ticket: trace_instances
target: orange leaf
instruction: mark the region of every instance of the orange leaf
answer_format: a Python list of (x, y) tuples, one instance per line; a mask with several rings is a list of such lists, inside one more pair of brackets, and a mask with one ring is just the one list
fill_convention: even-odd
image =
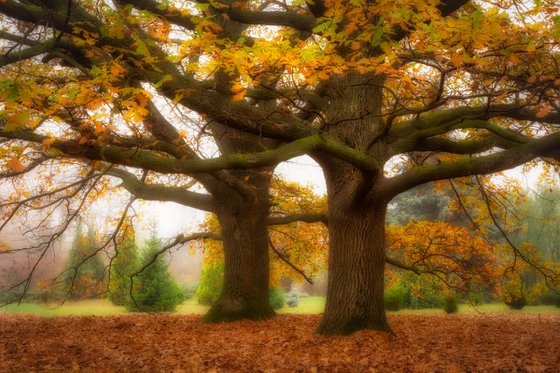
[(451, 62), (453, 65), (454, 66), (458, 68), (462, 65), (462, 61), (463, 59), (462, 54), (454, 54), (451, 58)]
[(52, 146), (52, 145), (56, 140), (56, 138), (50, 138), (43, 140), (42, 145), (48, 148)]
[(14, 158), (11, 158), (7, 163), (8, 168), (15, 172), (21, 173), (21, 172), (25, 171), (25, 167), (18, 159)]

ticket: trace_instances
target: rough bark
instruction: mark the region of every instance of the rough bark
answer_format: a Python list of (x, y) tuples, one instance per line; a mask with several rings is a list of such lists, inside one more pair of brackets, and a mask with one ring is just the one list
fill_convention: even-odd
[[(220, 224), (224, 253), (224, 278), (222, 291), (217, 301), (211, 308), (205, 317), (206, 322), (233, 321), (243, 319), (260, 320), (270, 318), (275, 314), (269, 303), (269, 276), (270, 272), (267, 219), (270, 205), (269, 190), (273, 167), (250, 170), (230, 170), (230, 175), (250, 188), (252, 192), (250, 196), (238, 194), (233, 188), (220, 185), (206, 185), (216, 200), (216, 214)], [(214, 133), (221, 151), (225, 154), (250, 152), (275, 146), (263, 139), (227, 128), (218, 123), (212, 123), (211, 128)]]
[(206, 322), (232, 321), (242, 319), (260, 320), (270, 318), (275, 314), (269, 303), (269, 262), (268, 239), (266, 220), (268, 213), (268, 200), (259, 200), (252, 204), (242, 204), (234, 199), (223, 200), (217, 214), (220, 223), (224, 246), (224, 277), (223, 288), (218, 300), (211, 308), (205, 318)]
[[(329, 276), (326, 307), (318, 332), (327, 335), (346, 335), (363, 328), (390, 331), (384, 308), (385, 220), (386, 207), (388, 201), (376, 188), (377, 180), (383, 178), (381, 169), (374, 173), (366, 173), (349, 164), (324, 153), (318, 153), (315, 157), (323, 168), (327, 185), (329, 209), (328, 215), (329, 227)], [(382, 165), (387, 151), (384, 141), (370, 144), (370, 139), (383, 132), (383, 124), (379, 116), (382, 103), (382, 93), (380, 89), (384, 77), (352, 74), (334, 80), (329, 90), (330, 105), (327, 114), (331, 124), (326, 129), (329, 134), (357, 149), (367, 152)]]
[(361, 329), (370, 329), (390, 331), (385, 312), (384, 299), (385, 229), (386, 200), (380, 198), (368, 203), (355, 201), (354, 188), (350, 187), (355, 179), (349, 170), (343, 168), (325, 173), (329, 198), (329, 273), (327, 299), (323, 318), (318, 330), (319, 334), (332, 335), (346, 335)]

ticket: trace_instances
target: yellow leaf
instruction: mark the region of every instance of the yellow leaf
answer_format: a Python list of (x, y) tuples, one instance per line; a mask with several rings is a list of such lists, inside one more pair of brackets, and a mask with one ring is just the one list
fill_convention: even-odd
[(540, 119), (544, 118), (545, 117), (550, 113), (551, 109), (552, 108), (548, 105), (544, 105), (536, 114), (536, 117)]
[(230, 91), (235, 94), (236, 94), (245, 90), (245, 88), (240, 82), (236, 82), (231, 88)]
[(514, 53), (509, 56), (509, 59), (512, 63), (517, 64), (521, 62), (521, 61), (517, 54)]
[(12, 131), (25, 125), (29, 118), (29, 110), (21, 110), (12, 115), (7, 118), (6, 124), (4, 128), (4, 130), (8, 131)]
[(233, 95), (233, 100), (236, 101), (242, 101), (245, 96), (247, 92), (246, 90), (243, 90), (236, 93)]

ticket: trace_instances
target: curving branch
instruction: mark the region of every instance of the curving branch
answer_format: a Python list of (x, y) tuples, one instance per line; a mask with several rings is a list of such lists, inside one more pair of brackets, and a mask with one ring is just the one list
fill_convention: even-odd
[(122, 169), (112, 168), (107, 171), (107, 175), (113, 176), (119, 178), (122, 182), (121, 186), (137, 198), (145, 200), (160, 201), (169, 201), (174, 202), (200, 210), (211, 212), (215, 212), (215, 203), (212, 195), (198, 193), (190, 191), (183, 187), (168, 186), (161, 184), (150, 184), (140, 180), (132, 173)]
[(3, 130), (0, 122), (0, 137), (15, 139), (41, 144), (48, 140), (51, 141), (50, 146), (63, 152), (71, 157), (105, 161), (126, 166), (138, 167), (166, 174), (178, 173), (185, 174), (196, 174), (228, 169), (251, 169), (275, 165), (295, 157), (303, 155), (315, 150), (327, 151), (365, 171), (375, 173), (378, 169), (378, 163), (362, 152), (342, 144), (335, 140), (317, 135), (297, 140), (272, 150), (248, 154), (233, 154), (211, 159), (187, 160), (167, 158), (151, 151), (136, 148), (132, 149), (103, 144), (96, 145), (90, 144), (80, 144), (76, 141), (64, 139), (52, 139), (46, 136), (22, 130), (7, 131)]
[(420, 166), (397, 176), (386, 179), (382, 182), (382, 188), (388, 196), (394, 196), (418, 185), (433, 181), (482, 174), (488, 174), (512, 168), (527, 162), (537, 157), (544, 156), (556, 151), (560, 148), (560, 133), (555, 133), (538, 139), (534, 139), (527, 143), (514, 146), (506, 150), (488, 155), (464, 158), (454, 161), (445, 162), (435, 165), (430, 165)]
[(290, 263), (289, 258), (278, 250), (273, 243), (270, 237), (269, 236), (268, 242), (269, 240), (269, 245), (272, 250), (278, 257), (295, 271), (303, 277), (309, 284), (313, 285), (313, 281), (309, 276), (305, 274), (305, 272), (297, 267), (291, 262)]

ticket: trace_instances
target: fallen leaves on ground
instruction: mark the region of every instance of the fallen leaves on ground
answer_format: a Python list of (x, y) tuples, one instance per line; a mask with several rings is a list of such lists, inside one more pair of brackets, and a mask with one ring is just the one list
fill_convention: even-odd
[(560, 314), (500, 314), (476, 315), (391, 315), (390, 320), (397, 337), (374, 331), (361, 331), (347, 337), (324, 337), (313, 333), (321, 318), (317, 315), (280, 315), (271, 320), (258, 322), (244, 321), (226, 324), (202, 324), (199, 316), (167, 315), (146, 315), (91, 317), (74, 317), (0, 316), (0, 372), (21, 372), (50, 370), (61, 371), (133, 371), (200, 372), (205, 371), (234, 372), (365, 372), (424, 371), (431, 372), (496, 371), (558, 372), (560, 368)]

